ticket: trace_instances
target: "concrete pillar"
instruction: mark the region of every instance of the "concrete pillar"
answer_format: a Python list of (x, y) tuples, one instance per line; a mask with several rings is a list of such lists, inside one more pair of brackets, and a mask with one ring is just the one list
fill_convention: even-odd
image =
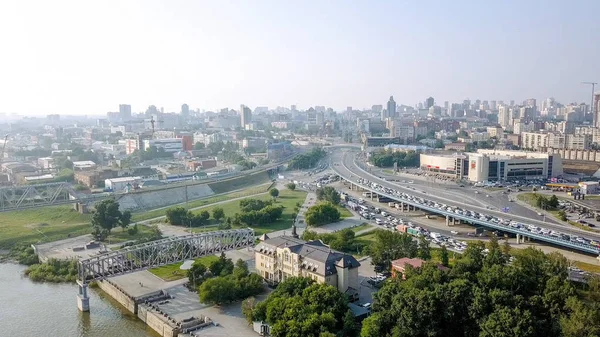
[(519, 243), (520, 239), (520, 234), (516, 234), (516, 243), (519, 244), (520, 242)]
[(78, 285), (78, 288), (79, 292), (77, 296), (77, 305), (79, 310), (83, 312), (88, 312), (89, 310), (89, 298), (87, 293), (87, 289), (88, 285), (79, 280), (77, 281)]
[(450, 218), (447, 214), (446, 217), (446, 226), (450, 226)]

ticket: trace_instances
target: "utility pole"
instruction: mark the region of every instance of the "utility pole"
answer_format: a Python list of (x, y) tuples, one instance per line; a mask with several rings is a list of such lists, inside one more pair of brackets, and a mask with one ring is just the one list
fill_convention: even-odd
[(591, 85), (592, 89), (591, 102), (590, 109), (591, 107), (591, 115), (592, 113), (594, 127), (598, 127), (598, 119), (594, 111), (594, 101), (595, 85), (599, 83), (595, 82), (582, 82), (582, 84), (584, 84)]

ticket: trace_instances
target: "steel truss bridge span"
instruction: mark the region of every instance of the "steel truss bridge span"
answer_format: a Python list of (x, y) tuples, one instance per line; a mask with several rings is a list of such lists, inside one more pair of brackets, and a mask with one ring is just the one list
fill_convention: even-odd
[[(580, 251), (597, 255), (600, 254), (600, 248), (554, 237), (538, 234), (524, 230), (487, 221), (481, 220), (432, 207), (403, 198), (395, 195), (391, 195), (375, 189), (370, 186), (364, 185), (350, 179), (334, 169), (341, 178), (351, 184), (371, 192), (414, 207), (431, 213), (445, 216), (450, 218), (459, 219), (471, 224), (478, 225), (498, 230), (504, 232), (521, 235), (536, 240)], [(427, 199), (419, 196), (413, 196), (416, 198)], [(405, 192), (403, 194), (409, 194)]]
[(242, 229), (219, 231), (183, 236), (173, 237), (137, 245), (87, 258), (78, 261), (78, 282), (85, 284), (91, 281), (157, 267), (227, 251), (253, 246), (255, 237), (253, 229)]

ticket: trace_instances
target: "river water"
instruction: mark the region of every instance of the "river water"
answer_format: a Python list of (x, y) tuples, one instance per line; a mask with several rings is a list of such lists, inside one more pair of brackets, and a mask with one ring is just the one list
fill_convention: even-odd
[(73, 284), (34, 283), (22, 275), (26, 267), (16, 264), (5, 263), (0, 265), (0, 336), (7, 336), (32, 337), (36, 336), (53, 337), (153, 337), (159, 336), (143, 323), (98, 289), (89, 289), (90, 301), (90, 313), (83, 313), (78, 310), (76, 302), (77, 286)]

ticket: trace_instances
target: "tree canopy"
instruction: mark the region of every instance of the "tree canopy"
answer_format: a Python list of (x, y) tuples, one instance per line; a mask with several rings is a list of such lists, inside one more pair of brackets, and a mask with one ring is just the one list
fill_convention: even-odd
[(249, 321), (264, 321), (271, 325), (271, 337), (321, 336), (335, 336), (339, 331), (344, 331), (345, 336), (351, 336), (355, 333), (356, 325), (347, 318), (348, 314), (347, 301), (344, 295), (331, 285), (323, 284), (317, 284), (308, 278), (292, 277), (281, 283), (269, 296), (265, 301), (245, 305), (244, 312)]
[(327, 154), (323, 149), (319, 148), (314, 148), (309, 152), (304, 154), (300, 154), (294, 157), (288, 164), (288, 168), (293, 169), (308, 169), (314, 167), (319, 161), (322, 158)]
[(369, 162), (376, 166), (381, 167), (391, 167), (396, 162), (399, 167), (414, 167), (419, 165), (419, 155), (415, 151), (399, 152), (394, 152), (391, 150), (382, 150), (380, 151), (372, 152), (369, 159)]
[(597, 336), (600, 328), (600, 305), (595, 301), (577, 299), (575, 288), (567, 279), (568, 260), (558, 253), (545, 254), (539, 250), (530, 247), (515, 253), (514, 260), (509, 264), (506, 254), (495, 239), (486, 246), (481, 242), (470, 244), (464, 254), (457, 260), (451, 271), (441, 271), (434, 263), (427, 263), (421, 268), (412, 270), (406, 274), (406, 280), (395, 278), (389, 281), (374, 295), (373, 312), (363, 323), (361, 337), (397, 336), (402, 337), (470, 336), (493, 337)]
[(340, 213), (336, 206), (329, 202), (322, 202), (318, 204), (311, 207), (306, 211), (305, 215), (305, 219), (306, 223), (310, 226), (319, 226), (330, 223), (340, 221)]
[(95, 205), (95, 209), (92, 213), (91, 224), (94, 229), (93, 233), (97, 239), (103, 239), (110, 234), (110, 231), (117, 226), (122, 225), (124, 229), (129, 223), (131, 219), (131, 213), (127, 211), (123, 214), (119, 209), (119, 203), (113, 199), (106, 199)]
[(317, 200), (326, 201), (336, 205), (340, 203), (340, 195), (334, 188), (329, 186), (324, 186), (326, 187), (318, 188), (316, 191)]

